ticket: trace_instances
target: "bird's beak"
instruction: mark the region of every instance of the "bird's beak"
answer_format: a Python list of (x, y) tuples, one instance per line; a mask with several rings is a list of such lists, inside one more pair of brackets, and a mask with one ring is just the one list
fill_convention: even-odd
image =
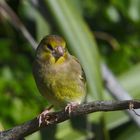
[(64, 55), (64, 51), (65, 52), (63, 47), (61, 46), (59, 46), (55, 48), (55, 52), (53, 54), (54, 57), (58, 59), (59, 58)]
[(61, 56), (65, 55), (64, 54), (64, 48), (60, 46), (59, 45), (56, 49), (57, 53)]

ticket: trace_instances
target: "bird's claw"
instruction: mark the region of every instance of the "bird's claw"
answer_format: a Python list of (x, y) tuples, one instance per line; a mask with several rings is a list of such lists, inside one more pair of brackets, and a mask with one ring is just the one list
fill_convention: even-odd
[(43, 122), (46, 122), (47, 124), (49, 123), (45, 120), (47, 120), (46, 116), (50, 113), (50, 111), (53, 106), (50, 106), (50, 107), (43, 111), (38, 117), (39, 123), (39, 128)]
[(73, 102), (68, 104), (67, 105), (65, 108), (65, 112), (68, 112), (70, 116), (73, 110), (74, 109), (80, 104), (78, 103)]
[(43, 111), (41, 114), (40, 114), (38, 118), (39, 120), (39, 128), (44, 121), (45, 123), (46, 117), (45, 116), (51, 111), (48, 110)]

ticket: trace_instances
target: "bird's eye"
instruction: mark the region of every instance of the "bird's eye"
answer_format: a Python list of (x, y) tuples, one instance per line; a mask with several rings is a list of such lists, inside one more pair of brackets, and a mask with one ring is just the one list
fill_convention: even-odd
[(52, 51), (53, 49), (53, 47), (49, 44), (47, 44), (48, 49)]

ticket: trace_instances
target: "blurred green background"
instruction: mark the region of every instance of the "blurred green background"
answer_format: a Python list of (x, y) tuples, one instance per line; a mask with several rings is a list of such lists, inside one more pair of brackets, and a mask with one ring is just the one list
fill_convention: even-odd
[[(103, 85), (103, 80), (101, 74), (100, 65), (103, 60), (106, 63), (115, 75), (124, 88), (128, 91), (133, 98), (140, 99), (140, 0), (29, 0), (7, 0), (7, 2), (12, 9), (18, 16), (24, 25), (28, 30), (34, 39), (39, 42), (44, 35), (51, 34), (57, 34), (63, 36), (67, 42), (68, 47), (71, 53), (79, 58), (86, 73), (88, 86), (88, 98), (90, 101), (97, 100), (114, 100), (105, 89)], [(0, 130), (8, 129), (31, 119), (39, 114), (47, 105), (47, 100), (40, 95), (35, 84), (32, 74), (32, 63), (34, 59), (34, 51), (31, 45), (25, 38), (21, 32), (17, 29), (18, 25), (11, 25), (16, 20), (11, 15), (5, 14), (4, 10), (0, 7)], [(117, 112), (99, 113), (90, 114), (85, 120), (85, 117), (76, 118), (62, 123), (58, 125), (47, 128), (26, 137), (26, 140), (63, 140), (67, 139), (80, 140), (127, 140), (131, 139), (139, 140), (140, 135), (139, 128), (125, 112), (121, 111), (115, 111)], [(0, 4), (3, 5), (3, 0), (1, 0)]]

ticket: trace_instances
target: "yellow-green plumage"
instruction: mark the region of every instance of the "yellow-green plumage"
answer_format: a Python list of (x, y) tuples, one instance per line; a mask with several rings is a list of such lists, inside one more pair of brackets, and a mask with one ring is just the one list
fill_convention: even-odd
[(69, 54), (68, 50), (67, 50), (65, 41), (60, 37), (55, 35), (50, 35), (45, 37), (41, 40), (41, 41), (36, 51), (36, 55), (35, 60), (33, 66), (33, 74), (38, 88), (40, 92), (43, 96), (45, 96), (48, 101), (49, 102), (54, 105), (55, 108), (60, 108), (64, 107), (68, 104), (71, 103), (75, 103), (80, 104), (83, 100), (85, 97), (86, 92), (85, 81), (84, 73), (81, 66), (75, 57)]

